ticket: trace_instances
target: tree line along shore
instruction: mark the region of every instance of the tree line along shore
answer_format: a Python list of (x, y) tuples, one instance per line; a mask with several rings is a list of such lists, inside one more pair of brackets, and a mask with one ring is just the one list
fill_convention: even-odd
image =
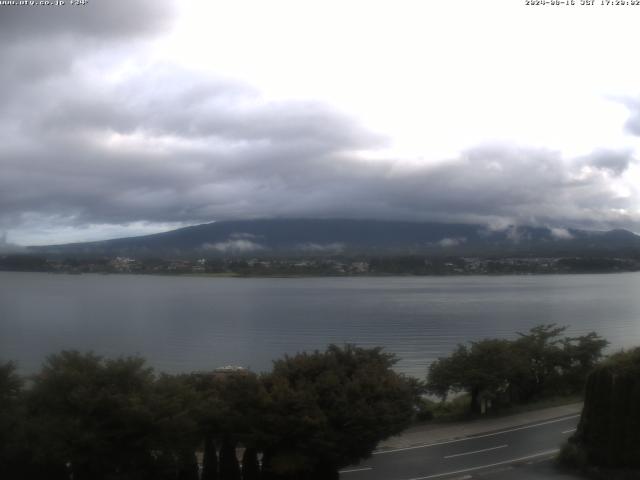
[[(579, 468), (638, 468), (639, 429), (632, 430), (640, 419), (640, 349), (602, 359), (607, 342), (595, 333), (574, 337), (564, 336), (565, 328), (554, 325), (540, 325), (512, 339), (487, 339), (458, 346), (450, 355), (433, 362), (424, 381), (394, 372), (395, 357), (379, 348), (330, 345), (326, 350), (287, 356), (274, 361), (272, 371), (259, 374), (238, 367), (186, 374), (157, 374), (140, 357), (105, 358), (89, 353), (66, 351), (48, 357), (37, 374), (21, 377), (12, 362), (0, 364), (0, 477), (9, 479), (96, 480), (283, 480), (339, 478), (338, 470), (369, 456), (380, 441), (404, 430), (413, 422), (433, 420), (463, 398), (468, 415), (480, 415), (563, 395), (581, 394), (586, 381), (585, 413), (576, 434), (562, 453), (566, 464)], [(621, 435), (608, 448), (603, 446), (614, 433)], [(620, 426), (615, 432), (606, 425)]]
[(108, 256), (46, 257), (28, 254), (0, 255), (0, 271), (45, 272), (56, 273), (151, 274), (236, 276), (363, 276), (386, 275), (480, 275), (535, 274), (602, 273), (629, 272), (640, 271), (640, 258), (627, 256), (563, 256), (559, 257), (531, 256), (511, 257), (507, 256), (481, 257), (407, 255), (368, 256), (362, 255), (351, 256), (343, 255), (335, 256), (257, 257), (235, 256), (208, 258), (155, 258), (127, 256)]

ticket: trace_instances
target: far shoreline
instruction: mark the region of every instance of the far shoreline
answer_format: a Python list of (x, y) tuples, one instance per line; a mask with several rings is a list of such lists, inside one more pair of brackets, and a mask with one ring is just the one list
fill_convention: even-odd
[(467, 273), (426, 274), (396, 273), (340, 274), (244, 274), (231, 272), (217, 273), (177, 273), (155, 272), (80, 272), (15, 270), (0, 270), (0, 273), (30, 273), (47, 274), (57, 276), (77, 276), (81, 275), (96, 276), (125, 276), (148, 277), (219, 278), (255, 279), (303, 279), (320, 278), (324, 279), (335, 278), (361, 278), (365, 279), (378, 278), (480, 278), (517, 277), (547, 277), (570, 276), (605, 275), (639, 274), (640, 270), (630, 271), (595, 271), (573, 272), (518, 272), (496, 273)]

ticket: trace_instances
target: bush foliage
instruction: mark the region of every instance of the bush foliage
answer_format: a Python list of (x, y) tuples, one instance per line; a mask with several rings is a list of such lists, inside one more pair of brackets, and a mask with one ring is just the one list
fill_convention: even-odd
[(520, 333), (516, 340), (496, 339), (487, 339), (460, 346), (449, 356), (441, 358), (430, 365), (427, 381), (427, 392), (444, 399), (451, 393), (458, 394), (464, 392), (470, 396), (470, 413), (483, 413), (486, 409), (528, 402), (550, 396), (567, 395), (581, 391), (588, 373), (599, 361), (608, 342), (593, 332), (579, 337), (561, 337), (566, 328), (551, 324), (536, 326), (526, 333)]
[[(49, 480), (197, 480), (200, 474), (197, 455), (202, 457), (202, 478), (207, 480), (298, 479), (338, 479), (338, 469), (369, 455), (379, 441), (404, 429), (412, 419), (417, 398), (414, 383), (393, 371), (394, 357), (377, 349), (364, 349), (348, 345), (344, 347), (330, 346), (326, 351), (289, 356), (275, 362), (272, 372), (260, 375), (246, 371), (231, 373), (214, 372), (185, 375), (156, 375), (141, 358), (105, 359), (96, 355), (67, 351), (49, 357), (39, 373), (25, 383), (11, 363), (0, 365), (0, 479)], [(242, 466), (238, 458), (243, 451)]]
[(579, 452), (587, 465), (612, 468), (640, 469), (640, 347), (627, 352), (622, 352), (612, 356), (592, 371), (588, 376), (585, 394), (585, 402), (580, 422), (577, 430), (570, 442), (571, 448)]

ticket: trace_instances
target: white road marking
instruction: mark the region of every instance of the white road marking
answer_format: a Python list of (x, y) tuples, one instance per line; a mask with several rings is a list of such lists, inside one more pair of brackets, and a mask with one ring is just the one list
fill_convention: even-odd
[(376, 451), (371, 454), (376, 455), (392, 453), (417, 449), (426, 448), (459, 442), (466, 441), (495, 436), (503, 434), (537, 427), (560, 422), (580, 417), (580, 413), (575, 415), (569, 416), (547, 421), (532, 425), (523, 426), (497, 432), (467, 437), (446, 441), (428, 444), (419, 445), (395, 449)]
[(487, 448), (479, 450), (468, 452), (444, 456), (445, 459), (449, 459), (452, 458), (484, 452), (489, 451), (505, 448), (509, 447), (506, 443), (505, 445), (496, 446), (496, 447)]
[(560, 432), (563, 434), (566, 434), (574, 432), (578, 429), (576, 428), (573, 428), (571, 429)]
[(361, 468), (357, 468), (344, 470), (340, 470), (339, 473), (341, 474), (357, 472), (364, 471), (368, 471), (374, 469), (371, 467), (363, 467)]
[(479, 470), (492, 467), (521, 461), (546, 455), (551, 455), (559, 452), (559, 449), (554, 449), (523, 457), (518, 458), (485, 465), (478, 466), (450, 472), (446, 472), (442, 473), (419, 477), (414, 477), (407, 480), (425, 480), (463, 473), (470, 472), (475, 470)]

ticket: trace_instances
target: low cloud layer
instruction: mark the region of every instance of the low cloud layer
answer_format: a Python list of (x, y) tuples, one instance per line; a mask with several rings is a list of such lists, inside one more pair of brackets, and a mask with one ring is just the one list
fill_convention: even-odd
[(321, 253), (339, 253), (345, 250), (345, 244), (338, 242), (333, 242), (325, 244), (311, 243), (307, 243), (298, 245), (297, 249), (305, 252), (314, 254)]
[(444, 238), (438, 242), (439, 245), (444, 248), (456, 247), (466, 242), (466, 238), (464, 237), (458, 237), (452, 238), (446, 237), (448, 238)]
[[(0, 36), (6, 48), (0, 53), (0, 81), (11, 86), (0, 93), (3, 108), (0, 112), (0, 231), (9, 231), (10, 240), (25, 243), (54, 243), (50, 235), (39, 242), (34, 232), (92, 225), (189, 224), (228, 219), (278, 217), (333, 217), (482, 222), (495, 227), (514, 223), (552, 226), (562, 239), (567, 227), (612, 227), (639, 228), (638, 189), (630, 179), (640, 168), (631, 150), (600, 150), (578, 158), (566, 158), (554, 151), (496, 144), (479, 146), (437, 163), (417, 163), (370, 154), (387, 146), (386, 137), (368, 130), (348, 115), (319, 102), (299, 100), (268, 100), (249, 85), (160, 62), (138, 62), (139, 54), (158, 31), (171, 23), (171, 3), (109, 1), (76, 17), (62, 14), (49, 15), (29, 9), (1, 10)], [(239, 237), (210, 247), (225, 252), (260, 248), (259, 240)], [(640, 135), (638, 110), (632, 112), (627, 129)], [(443, 239), (443, 247), (463, 239)], [(79, 41), (85, 42), (86, 49), (76, 48)], [(44, 52), (43, 41), (51, 47)]]
[(211, 250), (223, 253), (239, 254), (256, 251), (265, 250), (264, 246), (251, 240), (243, 239), (230, 239), (226, 241), (214, 243), (205, 243), (202, 247), (203, 250)]
[(630, 116), (625, 126), (627, 130), (633, 135), (640, 136), (640, 99), (627, 99), (622, 102), (626, 105), (630, 112)]

